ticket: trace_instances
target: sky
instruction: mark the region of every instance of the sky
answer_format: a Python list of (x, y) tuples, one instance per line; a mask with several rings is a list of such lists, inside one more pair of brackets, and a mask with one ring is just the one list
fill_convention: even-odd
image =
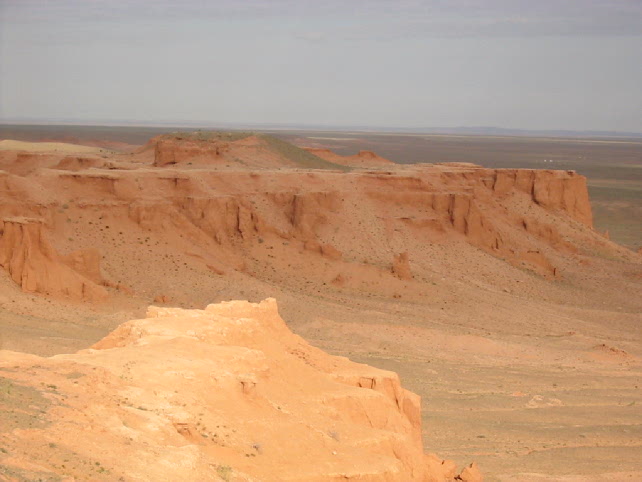
[(62, 121), (84, 123), (183, 123), (353, 127), (358, 126), (404, 128), (455, 126), (495, 126), (505, 128), (591, 130), (642, 132), (642, 0), (368, 0), (180, 0), (0, 0), (0, 121)]

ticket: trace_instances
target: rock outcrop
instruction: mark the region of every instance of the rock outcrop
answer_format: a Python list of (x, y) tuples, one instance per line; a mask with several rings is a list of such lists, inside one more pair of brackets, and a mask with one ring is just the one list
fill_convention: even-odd
[[(276, 300), (268, 299), (256, 304), (240, 301), (209, 305), (204, 311), (150, 307), (146, 318), (125, 323), (87, 351), (46, 358), (3, 351), (0, 360), (3, 406), (15, 410), (16, 417), (0, 429), (0, 473), (10, 478), (27, 479), (58, 477), (99, 480), (137, 479), (154, 480), (302, 480), (439, 481), (456, 477), (455, 464), (423, 453), (419, 397), (400, 386), (398, 375), (325, 354), (290, 332), (277, 312)], [(474, 468), (467, 467), (461, 475), (468, 481)]]
[(90, 250), (74, 252), (67, 256), (62, 256), (56, 252), (44, 236), (42, 222), (36, 219), (22, 218), (7, 218), (0, 221), (0, 267), (4, 268), (15, 282), (26, 292), (68, 297), (72, 299), (93, 302), (103, 301), (107, 296), (100, 271), (100, 255), (96, 251)]
[[(139, 233), (134, 241), (138, 247), (155, 237), (155, 244), (144, 251), (159, 272), (176, 272), (176, 264), (160, 246), (170, 247), (177, 256), (199, 261), (209, 275), (225, 276), (238, 271), (265, 278), (279, 272), (283, 277), (351, 289), (362, 285), (357, 280), (375, 276), (389, 281), (379, 284), (387, 297), (402, 288), (384, 288), (398, 281), (427, 280), (435, 260), (424, 249), (431, 245), (455, 246), (468, 252), (472, 261), (490, 255), (519, 269), (528, 270), (549, 279), (563, 279), (570, 263), (581, 264), (579, 256), (592, 250), (617, 251), (617, 247), (592, 230), (592, 218), (585, 178), (570, 171), (540, 171), (525, 169), (487, 169), (468, 164), (418, 165), (344, 171), (301, 168), (333, 165), (306, 151), (263, 135), (194, 133), (163, 136), (151, 140), (145, 149), (129, 158), (105, 161), (62, 154), (48, 161), (52, 169), (39, 167), (25, 177), (0, 171), (0, 218), (30, 217), (44, 219), (48, 238), (62, 252), (98, 250), (103, 257), (102, 269), (107, 279), (124, 280), (149, 266), (133, 252), (127, 265), (110, 249), (126, 233)], [(54, 254), (52, 249), (21, 249), (11, 237), (3, 240), (3, 266), (24, 289), (55, 295), (62, 291), (74, 298), (92, 300), (106, 297), (105, 284), (95, 268), (91, 275), (75, 261)], [(151, 299), (160, 293), (177, 300), (168, 285), (150, 286), (143, 276), (130, 289)], [(38, 270), (64, 273), (76, 281), (60, 289), (51, 274), (36, 275)], [(7, 262), (8, 256), (23, 260), (29, 274), (23, 275), (15, 261)], [(373, 159), (377, 156), (362, 152), (362, 159)], [(407, 258), (394, 257), (407, 252)]]
[(193, 165), (221, 169), (259, 169), (283, 167), (297, 167), (317, 169), (333, 169), (342, 168), (341, 164), (333, 163), (295, 146), (268, 135), (252, 133), (218, 133), (199, 132), (195, 133), (180, 133), (164, 135), (151, 139), (142, 152), (154, 149), (153, 165), (159, 167), (178, 165), (186, 166)]
[(181, 142), (176, 142), (176, 140), (160, 138), (155, 144), (154, 149), (154, 165), (159, 167), (186, 162), (191, 162), (205, 160), (212, 162), (221, 161), (225, 153), (229, 151), (229, 142), (220, 141), (218, 142), (207, 142), (186, 140)]
[(572, 171), (535, 170), (519, 169), (501, 169), (496, 171), (494, 178), (493, 189), (495, 193), (502, 195), (514, 189), (530, 194), (534, 202), (546, 208), (564, 211), (573, 218), (587, 226), (592, 227), (592, 215), (586, 183), (586, 178)]

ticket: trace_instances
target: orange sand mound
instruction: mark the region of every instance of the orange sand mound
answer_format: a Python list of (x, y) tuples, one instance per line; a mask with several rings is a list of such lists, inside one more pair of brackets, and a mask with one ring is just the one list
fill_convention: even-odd
[(384, 158), (371, 151), (363, 150), (359, 151), (356, 155), (348, 156), (342, 156), (335, 153), (329, 149), (325, 148), (304, 147), (305, 150), (321, 158), (333, 163), (348, 166), (365, 168), (372, 167), (390, 167), (395, 164), (391, 161)]
[[(151, 307), (146, 318), (125, 323), (92, 348), (74, 354), (43, 358), (15, 353), (4, 354), (0, 367), (4, 388), (3, 405), (22, 405), (21, 415), (0, 429), (1, 462), (5, 475), (29, 479), (56, 476), (91, 479), (143, 478), (147, 480), (307, 480), (444, 480), (457, 474), (454, 464), (422, 453), (419, 398), (401, 387), (396, 374), (327, 355), (291, 333), (278, 314), (274, 298), (255, 304), (239, 301), (210, 305), (203, 311)], [(475, 465), (464, 469), (463, 480), (481, 480)]]

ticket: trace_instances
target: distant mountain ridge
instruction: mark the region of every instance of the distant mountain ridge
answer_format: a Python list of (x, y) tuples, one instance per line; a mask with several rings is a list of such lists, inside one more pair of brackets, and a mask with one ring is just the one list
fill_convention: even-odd
[(618, 138), (642, 138), (642, 132), (598, 130), (544, 129), (532, 129), (510, 128), (491, 126), (420, 127), (396, 127), (355, 125), (301, 124), (291, 123), (247, 123), (178, 121), (166, 122), (102, 120), (89, 120), (85, 121), (57, 119), (52, 120), (32, 119), (8, 119), (0, 121), (0, 139), (4, 129), (16, 126), (57, 126), (106, 127), (147, 127), (174, 128), (178, 129), (187, 127), (192, 128), (224, 130), (229, 129), (235, 130), (242, 129), (269, 131), (276, 130), (308, 130), (338, 132), (350, 132), (359, 131), (377, 133), (439, 134), (460, 135), (550, 137), (575, 137), (586, 138), (595, 137)]
[(591, 130), (537, 130), (510, 128), (506, 128), (490, 126), (475, 126), (465, 127), (438, 127), (425, 129), (433, 133), (447, 133), (469, 135), (496, 135), (519, 136), (530, 136), (539, 137), (543, 136), (550, 137), (625, 137), (642, 138), (642, 133), (634, 132), (611, 131)]

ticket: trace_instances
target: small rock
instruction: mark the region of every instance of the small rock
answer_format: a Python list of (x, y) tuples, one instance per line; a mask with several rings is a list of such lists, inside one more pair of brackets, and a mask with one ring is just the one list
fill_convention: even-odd
[(483, 477), (479, 468), (477, 464), (473, 462), (463, 470), (459, 476), (459, 479), (464, 482), (483, 482)]

